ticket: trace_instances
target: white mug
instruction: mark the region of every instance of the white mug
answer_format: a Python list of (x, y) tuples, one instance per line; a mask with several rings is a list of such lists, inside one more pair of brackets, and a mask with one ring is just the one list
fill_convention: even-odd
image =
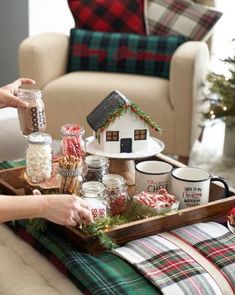
[(136, 192), (139, 193), (143, 191), (151, 192), (155, 192), (162, 188), (168, 189), (170, 178), (171, 172), (173, 168), (173, 166), (167, 163), (160, 161), (144, 161), (137, 164), (136, 165)]
[(224, 187), (224, 197), (229, 196), (229, 190), (227, 182), (223, 179), (219, 177), (215, 176), (212, 177), (206, 170), (199, 168), (185, 167), (180, 168), (176, 168), (172, 171), (171, 176), (170, 192), (180, 201), (180, 208), (192, 207), (197, 205), (206, 204), (209, 202), (210, 183), (214, 181), (218, 181), (223, 183)]

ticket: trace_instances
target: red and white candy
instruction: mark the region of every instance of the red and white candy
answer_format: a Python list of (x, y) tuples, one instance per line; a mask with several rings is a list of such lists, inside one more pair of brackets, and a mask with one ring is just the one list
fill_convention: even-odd
[(154, 208), (168, 208), (172, 206), (172, 205), (176, 203), (176, 197), (168, 193), (166, 189), (161, 189), (154, 193), (152, 193), (143, 191), (143, 192), (133, 197), (135, 201), (136, 201), (141, 204), (147, 206)]

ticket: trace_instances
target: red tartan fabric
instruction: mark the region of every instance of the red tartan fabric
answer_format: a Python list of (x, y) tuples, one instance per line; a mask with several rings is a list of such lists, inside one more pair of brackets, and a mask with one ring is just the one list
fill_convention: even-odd
[[(182, 294), (193, 295), (197, 294), (210, 295), (215, 295), (234, 294), (235, 289), (235, 251), (235, 236), (230, 233), (227, 228), (214, 222), (199, 223), (179, 228), (170, 232), (168, 236), (163, 234), (155, 235), (135, 240), (113, 251), (114, 253), (127, 260), (130, 264), (134, 266), (149, 280), (156, 286), (159, 287), (163, 294)], [(195, 249), (198, 254), (203, 256), (207, 261), (206, 265), (211, 264), (214, 268), (210, 273), (205, 266), (205, 262), (201, 265), (201, 259), (195, 259)], [(189, 247), (187, 252), (175, 239), (169, 239), (169, 235), (180, 239)], [(216, 269), (220, 274), (218, 282), (218, 276), (212, 276), (212, 272)], [(226, 282), (226, 286), (221, 284), (222, 280)], [(226, 287), (226, 292), (223, 291)]]
[(68, 0), (69, 6), (74, 18), (77, 29), (78, 28), (95, 31), (110, 32), (127, 32), (139, 34), (145, 34), (144, 16), (143, 7), (143, 0), (77, 0)]

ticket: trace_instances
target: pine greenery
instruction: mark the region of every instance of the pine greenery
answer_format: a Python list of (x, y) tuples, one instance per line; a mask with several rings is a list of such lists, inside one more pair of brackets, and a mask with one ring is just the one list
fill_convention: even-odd
[[(138, 202), (132, 202), (130, 207), (128, 211), (125, 215), (119, 215), (111, 217), (106, 217), (98, 218), (93, 222), (89, 224), (84, 224), (79, 227), (79, 229), (84, 235), (88, 236), (97, 237), (102, 247), (105, 249), (111, 250), (116, 248), (119, 246), (111, 238), (107, 233), (107, 230), (115, 227), (116, 226), (147, 218), (152, 217), (158, 215), (157, 211), (153, 208), (139, 204)], [(33, 219), (27, 220), (27, 231), (33, 234), (40, 232), (44, 232), (47, 230), (48, 222), (47, 220), (39, 218), (35, 218)]]
[(101, 127), (96, 131), (96, 139), (97, 137), (99, 143), (100, 138), (100, 133), (102, 133), (111, 123), (115, 121), (116, 118), (124, 115), (127, 111), (129, 109), (134, 113), (152, 129), (156, 131), (157, 132), (161, 132), (161, 129), (157, 123), (151, 119), (151, 117), (147, 115), (144, 111), (142, 111), (138, 105), (132, 102), (131, 101), (130, 105), (124, 104), (125, 105), (120, 105), (120, 107), (117, 107), (117, 109), (111, 113), (107, 121), (103, 122)]
[(222, 61), (227, 64), (229, 68), (229, 79), (223, 75), (217, 74), (213, 72), (209, 73), (207, 77), (208, 85), (208, 92), (205, 96), (203, 102), (206, 102), (208, 104), (208, 108), (203, 114), (205, 119), (209, 119), (212, 120), (216, 119), (220, 119), (224, 121), (229, 124), (235, 124), (235, 55), (232, 57), (228, 57)]

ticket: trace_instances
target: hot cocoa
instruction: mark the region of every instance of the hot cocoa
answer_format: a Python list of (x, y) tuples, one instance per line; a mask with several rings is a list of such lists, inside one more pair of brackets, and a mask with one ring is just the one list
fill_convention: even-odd
[(40, 90), (32, 90), (20, 89), (18, 92), (18, 97), (28, 102), (29, 106), (26, 108), (18, 108), (18, 114), (21, 131), (22, 131), (23, 135), (28, 135), (34, 132), (41, 131), (41, 132), (45, 131), (46, 127), (45, 107), (44, 104), (42, 100), (42, 95)]

